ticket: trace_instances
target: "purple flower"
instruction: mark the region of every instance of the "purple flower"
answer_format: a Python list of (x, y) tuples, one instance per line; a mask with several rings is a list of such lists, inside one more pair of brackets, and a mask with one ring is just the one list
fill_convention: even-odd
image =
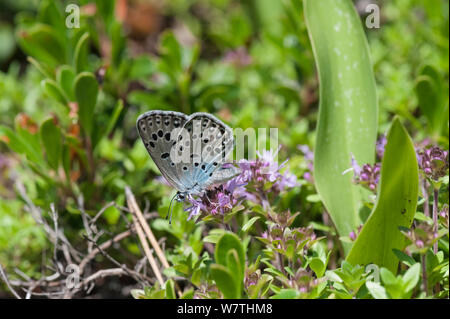
[[(291, 173), (286, 168), (282, 174), (280, 170), (285, 167), (286, 161), (280, 165), (274, 160), (279, 150), (276, 151), (265, 151), (258, 154), (258, 159), (250, 161), (248, 160), (242, 160), (238, 163), (241, 170), (241, 174), (222, 185), (207, 189), (199, 200), (189, 196), (188, 201), (193, 205), (185, 210), (190, 212), (189, 219), (203, 212), (214, 215), (223, 215), (230, 211), (244, 200), (249, 200), (258, 203), (262, 203), (265, 208), (268, 204), (265, 194), (269, 192), (277, 194), (288, 188), (298, 186), (297, 177)], [(268, 191), (265, 187), (267, 183), (272, 183)], [(250, 183), (252, 191), (249, 191), (247, 187)]]
[(385, 149), (385, 147), (387, 143), (386, 134), (385, 136), (384, 134), (380, 136), (376, 143), (376, 152), (379, 159), (381, 160), (383, 157)]
[(351, 160), (352, 168), (343, 172), (343, 174), (347, 173), (350, 169), (354, 171), (354, 182), (363, 186), (369, 189), (376, 194), (376, 189), (379, 182), (380, 177), (381, 165), (380, 163), (376, 163), (372, 165), (370, 164), (364, 164), (361, 168), (353, 157), (353, 155)]
[(415, 244), (418, 248), (422, 248), (424, 247), (424, 243), (423, 241), (419, 239), (419, 240), (416, 241)]
[(448, 151), (445, 151), (440, 148), (436, 146), (430, 146), (418, 151), (417, 156), (420, 169), (422, 170), (426, 177), (432, 180), (436, 181), (440, 178), (446, 175), (447, 171), (449, 167), (449, 162)]
[(213, 215), (224, 214), (232, 210), (232, 208), (238, 205), (247, 195), (244, 187), (246, 183), (241, 181), (241, 174), (222, 185), (206, 190), (199, 200), (196, 199), (191, 196), (188, 197), (188, 201), (193, 205), (184, 210), (190, 212), (188, 220), (202, 212), (209, 213)]
[(311, 150), (308, 145), (298, 145), (297, 147), (303, 154), (307, 164), (308, 170), (303, 174), (303, 178), (311, 183), (314, 183), (312, 173), (314, 169), (313, 164), (314, 158), (314, 154)]
[(230, 63), (236, 67), (237, 68), (243, 67), (247, 66), (252, 63), (252, 59), (245, 48), (244, 47), (240, 47), (235, 50), (229, 51), (228, 51), (223, 59), (224, 62)]
[(273, 183), (270, 191), (274, 192), (277, 194), (287, 188), (291, 188), (299, 185), (297, 181), (297, 177), (291, 173), (286, 169), (283, 174), (279, 171), (286, 166), (287, 160), (280, 165), (275, 160), (276, 157), (281, 147), (276, 150), (264, 151), (261, 153), (257, 153), (259, 159), (252, 161), (242, 160), (238, 163), (242, 171), (241, 177), (244, 182), (253, 183), (258, 188), (262, 190), (267, 182)]

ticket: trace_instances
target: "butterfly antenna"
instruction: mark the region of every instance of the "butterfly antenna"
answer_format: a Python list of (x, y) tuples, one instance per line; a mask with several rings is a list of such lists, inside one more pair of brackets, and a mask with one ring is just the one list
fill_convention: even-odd
[(174, 195), (171, 200), (169, 206), (167, 214), (165, 218), (167, 220), (170, 214), (169, 224), (171, 224), (172, 218), (173, 207), (172, 205), (174, 200), (178, 195), (178, 193)]

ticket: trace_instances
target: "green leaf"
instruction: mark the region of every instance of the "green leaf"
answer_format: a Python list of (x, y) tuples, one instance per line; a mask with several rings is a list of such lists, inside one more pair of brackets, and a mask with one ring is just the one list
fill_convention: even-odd
[(166, 298), (169, 299), (176, 299), (176, 296), (174, 287), (174, 283), (172, 279), (168, 279), (170, 280), (167, 280), (165, 286), (165, 290)]
[(210, 268), (212, 278), (216, 283), (218, 287), (223, 294), (225, 298), (230, 299), (237, 299), (239, 296), (239, 286), (236, 284), (233, 276), (229, 269), (222, 265), (216, 264), (212, 264)]
[(27, 57), (27, 61), (31, 64), (40, 72), (46, 77), (52, 79), (50, 78), (54, 78), (54, 76), (52, 68), (49, 67), (40, 63), (35, 59), (31, 57)]
[(408, 292), (415, 288), (419, 281), (421, 270), (421, 263), (417, 263), (408, 269), (408, 270), (403, 276), (404, 292)]
[(380, 285), (380, 284), (376, 282), (368, 281), (367, 283), (366, 281), (366, 286), (372, 296), (376, 299), (388, 299), (388, 297), (385, 288)]
[(240, 268), (242, 267), (236, 250), (235, 249), (231, 249), (227, 254), (227, 267), (230, 271), (231, 273), (234, 277), (235, 284), (239, 287), (239, 299), (243, 288), (244, 273), (244, 269)]
[(444, 104), (440, 103), (438, 93), (439, 95), (438, 89), (433, 79), (429, 76), (425, 75), (422, 75), (417, 78), (415, 85), (415, 91), (418, 98), (419, 107), (422, 113), (427, 118), (429, 127), (432, 132), (439, 132), (441, 127), (443, 110)]
[(51, 0), (43, 0), (40, 4), (39, 11), (38, 9), (39, 16), (39, 20), (44, 23), (53, 26), (57, 31), (64, 32), (65, 27), (65, 19), (62, 13), (58, 2)]
[[(351, 174), (341, 174), (351, 166), (351, 156), (353, 155), (358, 163), (373, 163), (375, 155), (375, 145), (377, 130), (378, 104), (374, 77), (367, 42), (359, 16), (350, 0), (339, 1), (331, 0), (304, 0), (304, 13), (318, 72), (320, 85), (320, 97), (319, 114), (314, 161), (314, 175), (318, 192), (331, 216), (340, 236), (346, 236), (361, 223), (358, 213), (361, 205), (361, 191), (352, 182)], [(351, 244), (344, 244), (344, 248), (347, 253)]]
[(320, 258), (316, 257), (315, 257), (311, 259), (309, 263), (310, 268), (313, 270), (318, 278), (322, 277), (324, 274), (326, 269), (325, 265)]
[(67, 107), (68, 101), (67, 97), (63, 91), (59, 86), (58, 83), (53, 80), (49, 79), (46, 79), (41, 82), (44, 90), (48, 96), (54, 99), (63, 105)]
[(88, 43), (89, 36), (89, 32), (85, 32), (79, 39), (75, 48), (74, 61), (74, 67), (76, 71), (76, 73), (79, 73), (87, 70), (87, 66), (88, 62), (87, 60), (88, 48), (89, 41)]
[(215, 259), (217, 263), (227, 267), (227, 256), (229, 251), (233, 249), (237, 252), (242, 272), (245, 268), (245, 254), (244, 249), (239, 238), (235, 234), (229, 233), (225, 233), (219, 240), (216, 246), (215, 253)]
[(75, 77), (75, 73), (71, 67), (67, 65), (63, 65), (57, 69), (56, 78), (57, 81), (64, 92), (66, 97), (68, 97), (69, 100), (73, 101), (75, 100), (74, 95), (73, 89)]
[(280, 292), (269, 298), (272, 299), (295, 299), (298, 295), (299, 294), (297, 290), (293, 289), (282, 289)]
[(106, 129), (104, 133), (104, 136), (108, 136), (112, 131), (117, 122), (122, 111), (124, 107), (123, 100), (119, 99), (114, 109), (112, 116), (111, 116)]
[(120, 211), (114, 206), (110, 206), (104, 211), (103, 215), (109, 225), (115, 225), (118, 221), (120, 217)]
[(382, 163), (379, 187), (376, 204), (371, 214), (363, 227), (346, 260), (353, 264), (361, 264), (365, 265), (374, 263), (381, 267), (385, 267), (395, 274), (397, 270), (398, 260), (392, 249), (403, 250), (407, 240), (400, 231), (399, 227), (409, 228), (412, 223), (416, 209), (418, 194), (418, 166), (414, 146), (406, 130), (397, 118), (395, 118), (387, 136), (387, 143)]
[(62, 142), (62, 136), (61, 131), (59, 127), (55, 125), (53, 117), (44, 121), (40, 128), (40, 135), (46, 154), (47, 160), (50, 166), (55, 170), (57, 170), (60, 162), (62, 159), (62, 151), (63, 147)]
[(89, 136), (91, 135), (94, 121), (93, 122), (94, 110), (96, 105), (98, 92), (98, 83), (96, 79), (92, 73), (86, 72), (82, 72), (76, 77), (74, 85), (74, 91), (76, 99), (78, 103), (79, 113), (79, 118), (81, 125), (85, 131)]
[(407, 265), (411, 267), (414, 263), (415, 265), (415, 260), (410, 256), (409, 256), (403, 252), (397, 249), (393, 249), (393, 252), (397, 257), (400, 261)]
[(30, 134), (20, 134), (17, 132), (15, 132), (8, 127), (0, 125), (0, 141), (5, 142), (8, 147), (13, 151), (20, 154), (24, 154), (27, 158), (29, 160), (34, 163), (39, 165), (43, 165), (44, 163), (41, 152), (40, 152), (34, 147), (35, 143), (33, 140), (34, 136)]
[(247, 232), (255, 222), (259, 219), (261, 218), (257, 216), (252, 218), (243, 225), (242, 230), (242, 231)]
[(386, 268), (382, 267), (380, 270), (380, 275), (382, 280), (385, 285), (390, 286), (395, 286), (397, 281), (397, 279), (393, 273)]
[(47, 25), (41, 24), (36, 24), (28, 29), (19, 29), (17, 35), (18, 40), (21, 47), (25, 53), (34, 57), (39, 61), (47, 64), (52, 67), (55, 67), (60, 64), (64, 64), (66, 58), (66, 54), (64, 46), (59, 39), (57, 32)]

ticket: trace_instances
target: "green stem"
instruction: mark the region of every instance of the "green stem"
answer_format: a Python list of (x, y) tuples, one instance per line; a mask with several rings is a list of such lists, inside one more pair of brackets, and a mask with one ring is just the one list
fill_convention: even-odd
[(425, 292), (427, 297), (429, 295), (428, 290), (428, 282), (426, 266), (426, 256), (427, 255), (423, 254), (421, 256), (422, 271), (423, 285), (423, 289)]
[[(433, 191), (434, 195), (433, 202), (433, 224), (434, 222), (433, 228), (433, 232), (435, 236), (437, 236), (438, 230), (438, 201), (439, 189), (435, 187), (434, 187)], [(437, 254), (438, 250), (438, 241), (436, 241), (433, 246), (433, 250), (434, 254)]]

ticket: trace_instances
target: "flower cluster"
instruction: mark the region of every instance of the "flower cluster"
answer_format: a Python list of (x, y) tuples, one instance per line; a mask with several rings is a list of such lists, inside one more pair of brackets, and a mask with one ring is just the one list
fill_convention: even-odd
[(381, 165), (380, 163), (376, 163), (372, 165), (370, 164), (365, 164), (361, 167), (357, 164), (356, 160), (352, 157), (352, 168), (354, 172), (354, 179), (355, 183), (360, 184), (365, 187), (369, 189), (373, 192), (376, 193), (377, 186), (379, 182), (380, 177)]
[[(192, 197), (187, 198), (192, 205), (185, 210), (190, 212), (189, 219), (203, 212), (213, 215), (219, 214), (223, 215), (230, 211), (244, 200), (249, 200), (257, 203), (261, 203), (265, 204), (265, 199), (260, 197), (267, 192), (277, 194), (288, 188), (291, 188), (299, 185), (296, 176), (286, 170), (281, 174), (280, 170), (285, 167), (286, 161), (279, 166), (275, 159), (279, 149), (276, 151), (266, 151), (257, 154), (258, 158), (255, 160), (242, 160), (238, 163), (241, 170), (241, 174), (222, 185), (206, 190), (199, 200)], [(266, 183), (271, 183), (270, 189), (267, 191)], [(246, 189), (251, 183), (252, 191)]]
[(297, 181), (297, 177), (286, 169), (283, 174), (281, 171), (284, 168), (288, 160), (279, 165), (276, 160), (277, 153), (279, 152), (280, 148), (276, 151), (271, 150), (257, 153), (258, 159), (252, 161), (246, 160), (240, 160), (239, 165), (242, 170), (241, 178), (243, 182), (251, 183), (256, 187), (262, 189), (267, 182), (273, 183), (271, 189), (268, 191), (278, 194), (285, 189), (294, 187), (299, 185)]
[(411, 245), (407, 248), (411, 252), (425, 251), (429, 248), (432, 247), (434, 243), (438, 240), (439, 236), (437, 232), (435, 232), (433, 225), (426, 223), (420, 223), (413, 229), (402, 233), (411, 241)]
[(206, 190), (203, 196), (198, 200), (190, 196), (188, 199), (192, 205), (186, 211), (190, 212), (188, 220), (197, 215), (202, 211), (215, 215), (219, 214), (223, 215), (232, 210), (232, 208), (238, 205), (241, 201), (245, 199), (247, 193), (244, 187), (245, 183), (241, 183), (239, 177), (232, 179), (223, 185)]
[(440, 148), (436, 146), (430, 146), (418, 151), (417, 156), (420, 169), (422, 170), (426, 177), (436, 182), (440, 178), (446, 175), (447, 171), (449, 167), (449, 160), (448, 151), (445, 151)]

